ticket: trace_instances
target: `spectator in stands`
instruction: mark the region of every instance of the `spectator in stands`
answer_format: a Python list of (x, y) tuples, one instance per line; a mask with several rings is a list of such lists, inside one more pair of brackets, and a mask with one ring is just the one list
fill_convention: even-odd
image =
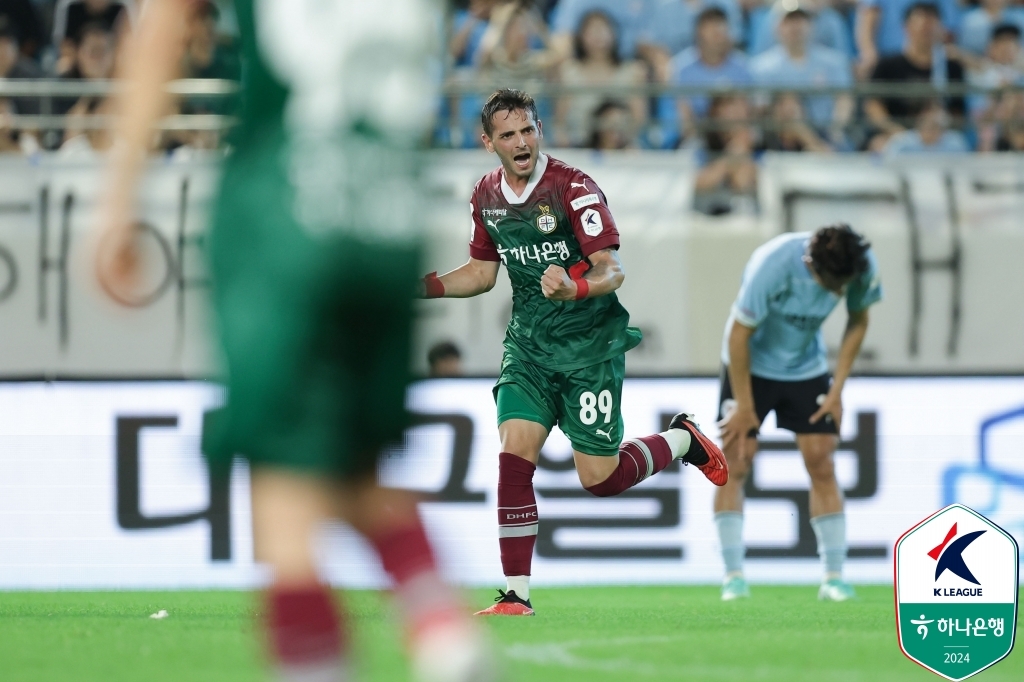
[(997, 25), (993, 31), (985, 53), (985, 58), (978, 61), (975, 67), (967, 72), (968, 83), (989, 89), (996, 89), (1014, 85), (1020, 85), (1024, 76), (1021, 60), (1021, 45), (1022, 29), (1014, 23)]
[(708, 125), (704, 135), (705, 147), (702, 151), (702, 167), (695, 180), (694, 209), (713, 216), (730, 213), (735, 210), (753, 212), (756, 206), (757, 167), (755, 159), (757, 134), (750, 124), (752, 112), (747, 99), (742, 96), (731, 95), (715, 97), (710, 104)]
[[(967, 71), (967, 81), (972, 85), (991, 91), (996, 91), (1006, 87), (1024, 85), (1024, 72), (1021, 68), (1021, 29), (1013, 24), (1000, 24), (994, 29), (985, 58), (976, 60)], [(975, 94), (968, 97), (969, 109), (977, 131), (977, 146), (979, 151), (991, 151), (996, 148), (1000, 120), (1005, 120), (1000, 112), (1006, 108), (1002, 103), (1010, 94), (994, 92), (993, 95)]]
[(456, 10), (453, 15), (448, 46), (449, 57), (455, 67), (467, 67), (472, 65), (474, 56), (485, 33), (494, 7), (498, 4), (499, 0), (470, 0), (467, 8)]
[(588, 147), (596, 151), (631, 149), (636, 147), (637, 131), (632, 108), (621, 101), (611, 100), (605, 100), (592, 113), (591, 136)]
[[(777, 29), (779, 44), (750, 60), (750, 70), (756, 83), (777, 87), (850, 87), (853, 81), (850, 60), (843, 53), (819, 45), (811, 44), (812, 26), (810, 15), (799, 6), (795, 5), (782, 16)], [(854, 99), (847, 94), (837, 97), (827, 96), (809, 97), (805, 99), (801, 108), (807, 112), (807, 118), (818, 130), (829, 130), (831, 139), (839, 143), (843, 138), (843, 132), (853, 113)]]
[(653, 9), (655, 0), (559, 0), (552, 13), (551, 18), (552, 46), (562, 61), (572, 56), (575, 37), (585, 15), (596, 10), (602, 11), (613, 18), (620, 30), (620, 54), (623, 59), (644, 58), (644, 54), (638, 52), (640, 40)]
[(763, 136), (764, 150), (792, 152), (830, 152), (834, 149), (822, 139), (806, 119), (803, 104), (800, 97), (793, 93), (782, 93), (775, 96), (770, 109), (770, 117)]
[(114, 36), (119, 36), (129, 28), (129, 6), (122, 0), (61, 0), (55, 8), (53, 42), (61, 50), (55, 69), (58, 74), (62, 75), (72, 68), (75, 62), (75, 52), (81, 40), (81, 33), (86, 26), (100, 25)]
[[(927, 2), (918, 2), (908, 8), (905, 21), (906, 39), (902, 53), (883, 58), (874, 69), (871, 81), (883, 83), (919, 83), (939, 86), (949, 83), (963, 83), (965, 70), (958, 61), (947, 58), (940, 42), (942, 27), (939, 21), (938, 5)], [(871, 150), (879, 151), (890, 136), (904, 130), (909, 122), (916, 118), (928, 98), (889, 96), (866, 99), (863, 109), (874, 130), (870, 145)], [(963, 97), (953, 97), (948, 100), (949, 111), (959, 118), (965, 115), (965, 102)]]
[(1009, 6), (1009, 0), (982, 0), (978, 6), (966, 12), (963, 17), (961, 23), (958, 43), (960, 47), (978, 56), (986, 54), (995, 27), (1007, 24), (1013, 25), (1024, 31), (1024, 9), (1019, 6)]
[(461, 352), (456, 344), (450, 341), (443, 341), (432, 346), (428, 352), (429, 376), (433, 378), (450, 378), (463, 376), (463, 371), (461, 363)]
[[(856, 21), (856, 40), (859, 57), (857, 68), (857, 77), (864, 80), (870, 77), (881, 58), (899, 53), (906, 48), (904, 30), (907, 17), (910, 11), (921, 4), (921, 0), (860, 0)], [(935, 15), (941, 19), (944, 30), (939, 42), (943, 42), (946, 37), (955, 35), (959, 21), (959, 9), (956, 0), (937, 0), (937, 4), (933, 4)]]
[[(42, 77), (42, 72), (35, 62), (28, 58), (20, 51), (18, 37), (15, 26), (9, 20), (7, 16), (0, 16), (0, 79), (32, 79)], [(11, 113), (22, 114), (36, 114), (40, 113), (39, 99), (30, 97), (18, 97), (9, 99)]]
[(531, 5), (513, 2), (497, 6), (492, 12), (491, 20), (481, 41), (476, 60), (482, 74), (491, 80), (500, 80), (520, 82), (531, 79), (549, 79), (554, 73), (554, 68), (560, 59), (550, 46), (550, 38), (542, 17)]
[(970, 150), (965, 137), (961, 132), (949, 129), (950, 117), (941, 101), (931, 100), (918, 114), (915, 127), (893, 135), (886, 144), (883, 151), (888, 156), (911, 153), (962, 153)]
[[(79, 81), (102, 80), (110, 78), (113, 74), (115, 58), (115, 38), (113, 33), (102, 24), (93, 22), (82, 27), (75, 42), (71, 67), (60, 78), (64, 81)], [(58, 115), (68, 114), (73, 108), (80, 116), (85, 112), (93, 111), (98, 107), (97, 96), (81, 97), (54, 97), (51, 111)], [(50, 130), (44, 133), (44, 146), (52, 149), (60, 146), (63, 140), (63, 134), (59, 131)]]
[(743, 40), (744, 23), (742, 10), (736, 0), (656, 0), (645, 23), (645, 28), (638, 37), (640, 48), (653, 67), (656, 80), (664, 83), (669, 77), (669, 66), (672, 56), (694, 45), (696, 21), (701, 11), (712, 6), (720, 8), (727, 15), (730, 35), (734, 44), (741, 44)]
[(86, 118), (92, 116), (109, 116), (113, 114), (111, 98), (83, 97), (67, 112), (67, 122), (64, 134), (64, 139), (59, 149), (61, 156), (81, 158), (91, 158), (110, 149), (113, 144), (113, 135), (108, 125), (98, 127), (86, 125)]
[(35, 58), (41, 48), (47, 42), (41, 22), (35, 6), (31, 0), (0, 0), (0, 21), (4, 21), (13, 35), (19, 40), (19, 47), (22, 55), (31, 58)]
[(208, 0), (195, 0), (191, 7), (186, 39), (187, 43), (182, 74), (186, 78), (239, 80), (240, 76), (240, 64), (238, 51), (233, 46), (222, 41), (218, 32), (220, 13), (216, 6)]
[[(672, 82), (682, 85), (726, 87), (736, 85), (748, 85), (753, 82), (744, 56), (733, 50), (733, 45), (729, 32), (727, 15), (720, 8), (712, 6), (702, 11), (697, 20), (697, 33), (696, 46), (685, 50), (675, 57), (670, 67)], [(685, 134), (690, 136), (695, 130), (696, 119), (708, 115), (710, 101), (708, 96), (681, 97), (676, 104)]]
[[(82, 26), (74, 43), (73, 59), (68, 70), (61, 75), (61, 80), (100, 80), (112, 78), (115, 60), (115, 37), (113, 32), (102, 23), (93, 23)], [(76, 103), (77, 99), (60, 98), (56, 107), (56, 113), (63, 114)]]
[(0, 154), (7, 153), (17, 153), (30, 155), (39, 150), (37, 139), (33, 133), (15, 128), (10, 117), (16, 113), (11, 102), (6, 99), (0, 99)]
[[(574, 58), (563, 62), (560, 68), (560, 81), (566, 85), (585, 85), (596, 86), (607, 85), (630, 86), (642, 85), (646, 80), (646, 71), (642, 63), (632, 60), (622, 61), (619, 56), (617, 31), (613, 18), (601, 11), (593, 11), (584, 16), (575, 40)], [(554, 131), (556, 142), (561, 145), (586, 146), (591, 139), (593, 134), (593, 113), (603, 99), (602, 93), (589, 93), (560, 98), (557, 105)], [(632, 110), (632, 119), (641, 125), (646, 118), (646, 101), (641, 95), (626, 99)]]
[(806, 12), (811, 21), (809, 40), (810, 44), (825, 47), (843, 54), (848, 59), (852, 58), (853, 51), (848, 28), (844, 17), (825, 0), (802, 0), (798, 3), (794, 0), (777, 0), (775, 3), (751, 15), (751, 40), (747, 53), (753, 56), (760, 54), (777, 44), (776, 38), (779, 24), (788, 13), (798, 8)]
[(996, 117), (1000, 124), (1000, 134), (994, 149), (998, 151), (1024, 152), (1024, 92), (1012, 92), (1005, 95), (1000, 102)]
[[(210, 0), (195, 0), (190, 8), (186, 33), (186, 47), (182, 67), (182, 78), (239, 80), (241, 69), (239, 52), (233, 42), (223, 40), (218, 32), (219, 10)], [(181, 112), (187, 114), (228, 114), (233, 110), (234, 100), (230, 98), (197, 96), (193, 95), (181, 102)], [(203, 143), (205, 149), (209, 144)]]

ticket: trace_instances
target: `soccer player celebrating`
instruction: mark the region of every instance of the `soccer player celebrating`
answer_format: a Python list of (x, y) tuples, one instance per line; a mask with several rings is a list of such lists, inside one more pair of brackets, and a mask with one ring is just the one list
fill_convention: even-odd
[[(835, 477), (833, 458), (842, 417), (842, 391), (868, 327), (868, 308), (882, 297), (875, 257), (865, 239), (844, 224), (823, 227), (815, 232), (780, 235), (757, 249), (748, 262), (725, 331), (719, 423), (731, 475), (725, 487), (717, 489), (713, 508), (727, 574), (720, 594), (724, 601), (750, 596), (742, 569), (744, 551), (742, 532), (743, 487), (757, 449), (756, 434), (765, 416), (774, 409), (778, 426), (793, 432), (811, 481), (810, 514), (825, 572), (818, 599), (844, 601), (855, 596), (852, 587), (841, 578), (846, 554), (846, 527), (843, 496)], [(830, 380), (821, 325), (841, 299), (845, 298), (849, 317), (833, 376)]]
[(508, 591), (499, 590), (497, 603), (477, 615), (533, 615), (529, 584), (538, 520), (533, 478), (540, 452), (552, 427), (558, 425), (572, 444), (575, 465), (582, 485), (595, 496), (615, 496), (667, 467), (675, 458), (696, 466), (717, 486), (729, 479), (726, 461), (718, 447), (702, 433), (689, 414), (677, 414), (666, 432), (622, 443), (623, 427), (620, 404), (626, 352), (640, 343), (640, 330), (628, 327), (628, 314), (615, 295), (625, 276), (618, 254), (619, 236), (603, 193), (588, 175), (541, 152), (542, 127), (533, 98), (519, 90), (501, 89), (489, 97), (482, 110), (483, 144), (502, 164), (477, 183), (470, 202), (473, 230), (468, 263), (439, 277), (434, 272), (424, 277), (423, 296), (464, 298), (481, 294), (493, 288), (500, 264), (506, 265), (513, 290), (513, 313), (507, 330), (500, 376), (494, 389), (501, 443), (497, 497), (499, 542)]
[[(237, 452), (250, 461), (255, 557), (273, 570), (264, 609), (267, 638), (278, 681), (348, 681), (345, 623), (317, 570), (315, 535), (324, 521), (337, 516), (349, 522), (376, 550), (399, 595), (417, 679), (433, 682), (471, 682), (493, 679), (483, 637), (450, 588), (441, 582), (412, 494), (378, 487), (374, 473), (381, 447), (400, 438), (407, 419), (404, 409), (410, 351), (412, 306), (420, 273), (415, 149), (430, 123), (429, 28), (434, 24), (426, 0), (378, 0), (372, 3), (235, 0), (244, 59), (240, 124), (234, 133), (234, 152), (226, 161), (209, 237), (214, 306), (228, 371), (226, 406), (204, 422), (203, 447), (214, 471), (223, 474)], [(100, 279), (106, 288), (124, 291), (137, 278), (141, 257), (134, 228), (134, 199), (156, 119), (169, 107), (166, 85), (180, 63), (187, 13), (193, 5), (185, 0), (148, 0), (132, 44), (118, 139), (101, 216)]]

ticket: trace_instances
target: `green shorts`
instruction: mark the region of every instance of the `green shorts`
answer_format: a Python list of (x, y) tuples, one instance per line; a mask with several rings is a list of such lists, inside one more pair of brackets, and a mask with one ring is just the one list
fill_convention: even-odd
[(518, 359), (506, 353), (503, 359), (500, 375), (494, 389), (499, 425), (509, 419), (522, 419), (539, 423), (549, 430), (557, 424), (577, 452), (590, 455), (609, 456), (617, 454), (623, 437), (623, 422), (620, 406), (625, 367), (625, 354), (598, 364), (570, 371), (555, 371)]
[(293, 218), (291, 191), (284, 177), (260, 168), (233, 168), (225, 175), (208, 240), (213, 289), (212, 299), (227, 372), (227, 402), (204, 418), (203, 449), (215, 471), (225, 471), (236, 454), (253, 463), (339, 477), (354, 477), (373, 473), (382, 447), (399, 440), (408, 421), (404, 405), (410, 374), (413, 297), (421, 266), (419, 245), (409, 241), (384, 242), (361, 240), (350, 231), (313, 235)]

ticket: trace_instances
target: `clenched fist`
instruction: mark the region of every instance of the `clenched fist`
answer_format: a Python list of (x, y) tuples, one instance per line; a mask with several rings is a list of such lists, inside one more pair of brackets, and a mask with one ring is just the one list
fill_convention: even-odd
[(556, 265), (550, 265), (544, 273), (541, 279), (541, 287), (544, 296), (550, 300), (563, 301), (574, 301), (577, 293), (577, 285), (569, 276), (565, 269)]

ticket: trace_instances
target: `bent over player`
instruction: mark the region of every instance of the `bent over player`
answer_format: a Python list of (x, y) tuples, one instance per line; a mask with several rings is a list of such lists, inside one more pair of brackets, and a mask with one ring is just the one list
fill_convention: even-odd
[[(868, 308), (882, 298), (876, 260), (864, 238), (845, 224), (823, 227), (814, 233), (797, 233), (778, 236), (755, 250), (744, 271), (740, 290), (727, 323), (722, 351), (723, 364), (719, 418), (724, 450), (732, 474), (727, 484), (715, 492), (714, 511), (726, 571), (721, 596), (726, 601), (750, 596), (742, 568), (744, 550), (742, 535), (743, 487), (757, 449), (756, 435), (765, 416), (774, 409), (778, 426), (793, 432), (811, 481), (810, 515), (824, 569), (818, 599), (844, 601), (855, 596), (852, 587), (841, 579), (846, 553), (846, 527), (843, 495), (835, 478), (833, 459), (842, 417), (842, 391), (868, 328)], [(821, 325), (843, 297), (849, 316), (832, 379), (829, 375)]]
[[(214, 471), (223, 474), (237, 452), (250, 461), (255, 555), (273, 571), (264, 609), (267, 640), (280, 682), (339, 682), (350, 679), (343, 615), (317, 570), (315, 534), (326, 520), (337, 516), (349, 522), (376, 551), (399, 596), (417, 679), (432, 682), (475, 682), (492, 678), (482, 635), (440, 577), (411, 493), (378, 487), (375, 475), (380, 448), (400, 437), (405, 424), (412, 307), (420, 274), (418, 229), (414, 209), (419, 185), (415, 150), (430, 120), (429, 31), (432, 21), (428, 0), (380, 0), (372, 3), (235, 0), (245, 66), (241, 90), (241, 120), (234, 134), (234, 151), (226, 161), (209, 236), (212, 297), (228, 371), (226, 406), (204, 420), (203, 447)], [(109, 287), (129, 287), (140, 262), (133, 224), (134, 197), (155, 120), (167, 107), (166, 83), (180, 63), (186, 13), (193, 4), (184, 0), (148, 0), (127, 63), (130, 71), (103, 218), (106, 236), (101, 243), (100, 279)]]
[(675, 458), (697, 466), (715, 485), (724, 485), (729, 474), (719, 447), (703, 435), (689, 414), (675, 415), (667, 432), (624, 442), (620, 402), (626, 352), (640, 343), (640, 330), (628, 327), (628, 314), (614, 294), (625, 278), (618, 254), (619, 236), (603, 194), (588, 175), (539, 151), (542, 129), (533, 98), (519, 90), (502, 89), (490, 96), (482, 109), (483, 143), (489, 152), (496, 153), (502, 165), (476, 183), (470, 206), (474, 227), (468, 263), (442, 276), (432, 273), (423, 279), (425, 297), (472, 297), (492, 289), (501, 263), (506, 266), (513, 290), (513, 313), (508, 327), (499, 379), (494, 389), (501, 442), (497, 499), (501, 560), (508, 587), (482, 615), (533, 615), (529, 587), (533, 549), (538, 529), (537, 505), (532, 482), (540, 451), (553, 426), (558, 425), (572, 444), (574, 461), (582, 485), (595, 496), (615, 496), (667, 467)]

